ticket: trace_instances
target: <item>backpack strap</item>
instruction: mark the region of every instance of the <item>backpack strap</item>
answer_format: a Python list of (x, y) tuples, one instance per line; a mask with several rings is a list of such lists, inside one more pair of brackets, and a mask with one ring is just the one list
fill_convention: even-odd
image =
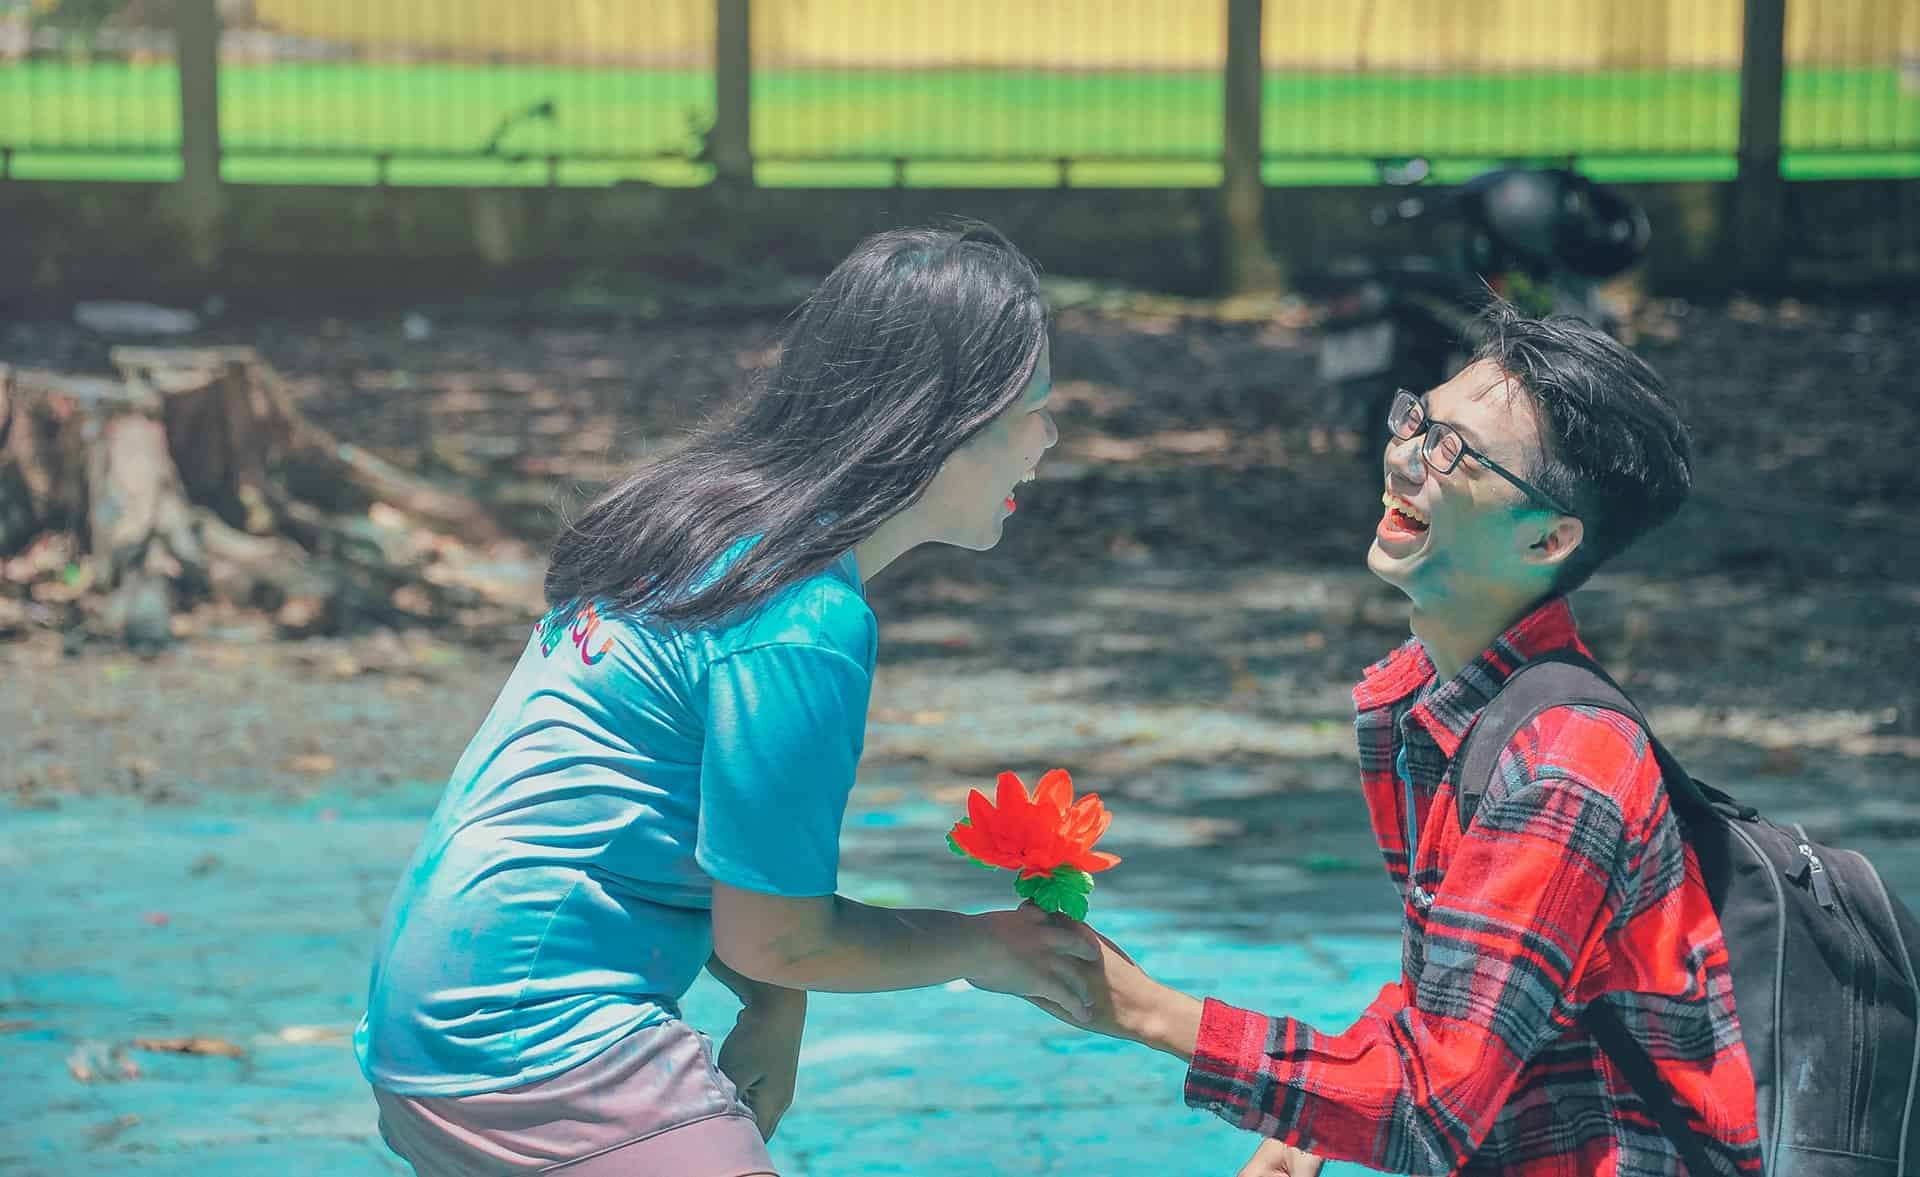
[(1616, 1010), (1602, 998), (1591, 1003), (1585, 1012), (1584, 1023), (1601, 1049), (1622, 1073), (1664, 1135), (1679, 1151), (1687, 1172), (1694, 1177), (1709, 1177), (1716, 1172), (1707, 1156), (1699, 1135), (1693, 1131), (1670, 1089), (1658, 1073), (1652, 1058), (1627, 1027)]
[(1598, 665), (1568, 648), (1551, 652), (1529, 661), (1514, 672), (1474, 722), (1455, 754), (1450, 770), (1462, 833), (1469, 827), (1505, 749), (1532, 720), (1546, 710), (1561, 706), (1585, 706), (1617, 712), (1634, 721), (1647, 735), (1675, 809), (1683, 819), (1721, 820), (1727, 817), (1751, 818), (1756, 812), (1721, 791), (1693, 779), (1657, 739), (1636, 705)]
[[(1501, 753), (1537, 715), (1556, 706), (1584, 706), (1614, 711), (1631, 719), (1646, 732), (1678, 815), (1717, 821), (1732, 813), (1751, 813), (1724, 793), (1693, 780), (1655, 738), (1640, 711), (1611, 678), (1593, 662), (1571, 650), (1561, 650), (1527, 662), (1510, 677), (1471, 726), (1450, 767), (1462, 832), (1467, 830), (1494, 775)], [(1715, 1173), (1702, 1144), (1649, 1055), (1609, 1004), (1602, 999), (1590, 1003), (1582, 1020), (1600, 1048), (1625, 1077), (1663, 1133), (1678, 1150), (1690, 1175), (1702, 1177)]]

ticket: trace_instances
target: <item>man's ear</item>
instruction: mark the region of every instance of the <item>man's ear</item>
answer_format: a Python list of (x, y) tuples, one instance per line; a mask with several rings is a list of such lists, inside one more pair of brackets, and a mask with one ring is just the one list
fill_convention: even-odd
[(1535, 533), (1535, 538), (1524, 554), (1529, 561), (1544, 566), (1557, 566), (1563, 563), (1584, 540), (1584, 525), (1579, 519), (1569, 516), (1561, 516), (1543, 533)]

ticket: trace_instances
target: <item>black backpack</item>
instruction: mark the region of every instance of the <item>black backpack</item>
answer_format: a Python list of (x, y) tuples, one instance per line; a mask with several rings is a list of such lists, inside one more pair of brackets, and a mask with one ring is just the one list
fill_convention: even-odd
[[(1920, 924), (1861, 854), (1817, 845), (1798, 826), (1786, 829), (1689, 776), (1658, 741), (1652, 744), (1686, 840), (1694, 849), (1729, 952), (1735, 1004), (1757, 1087), (1760, 1146), (1767, 1177), (1909, 1177), (1920, 1172), (1920, 1115), (1916, 1115), (1916, 1088), (1920, 1088), (1920, 1019), (1916, 1019), (1916, 958), (1920, 958)], [(1469, 826), (1501, 753), (1534, 716), (1553, 706), (1580, 705), (1619, 712), (1653, 735), (1638, 709), (1598, 666), (1571, 651), (1559, 651), (1521, 666), (1474, 724), (1451, 766), (1462, 828)], [(1644, 1050), (1608, 1003), (1596, 1000), (1587, 1010), (1585, 1026), (1630, 1083), (1694, 1177), (1713, 1174), (1705, 1149)]]

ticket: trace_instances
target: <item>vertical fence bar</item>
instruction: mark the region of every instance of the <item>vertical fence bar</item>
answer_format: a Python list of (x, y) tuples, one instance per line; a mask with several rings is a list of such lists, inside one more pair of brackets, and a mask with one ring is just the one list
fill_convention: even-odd
[(1227, 254), (1225, 267), (1230, 288), (1236, 292), (1275, 291), (1281, 283), (1280, 270), (1268, 248), (1264, 226), (1265, 188), (1262, 170), (1262, 113), (1264, 78), (1261, 38), (1263, 0), (1227, 0), (1222, 196)]
[(1781, 171), (1781, 159), (1786, 0), (1744, 0), (1737, 174), (1725, 254), (1744, 283), (1760, 288), (1774, 287), (1785, 272), (1786, 190)]
[(218, 251), (217, 228), (221, 206), (221, 183), (218, 73), (220, 29), (216, 0), (179, 0), (175, 8), (176, 60), (178, 66), (182, 172), (180, 186), (189, 245), (195, 265), (204, 271), (211, 269)]
[(751, 186), (754, 167), (751, 148), (751, 0), (716, 0), (716, 25), (714, 54), (715, 115), (708, 146), (717, 181)]

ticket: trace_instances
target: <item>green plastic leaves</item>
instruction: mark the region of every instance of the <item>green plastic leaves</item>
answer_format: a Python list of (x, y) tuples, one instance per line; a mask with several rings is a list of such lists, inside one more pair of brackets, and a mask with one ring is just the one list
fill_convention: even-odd
[(1090, 895), (1094, 885), (1094, 878), (1086, 872), (1070, 866), (1064, 865), (1055, 869), (1051, 874), (1017, 879), (1015, 885), (1016, 892), (1021, 898), (1030, 900), (1043, 910), (1064, 914), (1075, 920), (1084, 921), (1088, 912)]

